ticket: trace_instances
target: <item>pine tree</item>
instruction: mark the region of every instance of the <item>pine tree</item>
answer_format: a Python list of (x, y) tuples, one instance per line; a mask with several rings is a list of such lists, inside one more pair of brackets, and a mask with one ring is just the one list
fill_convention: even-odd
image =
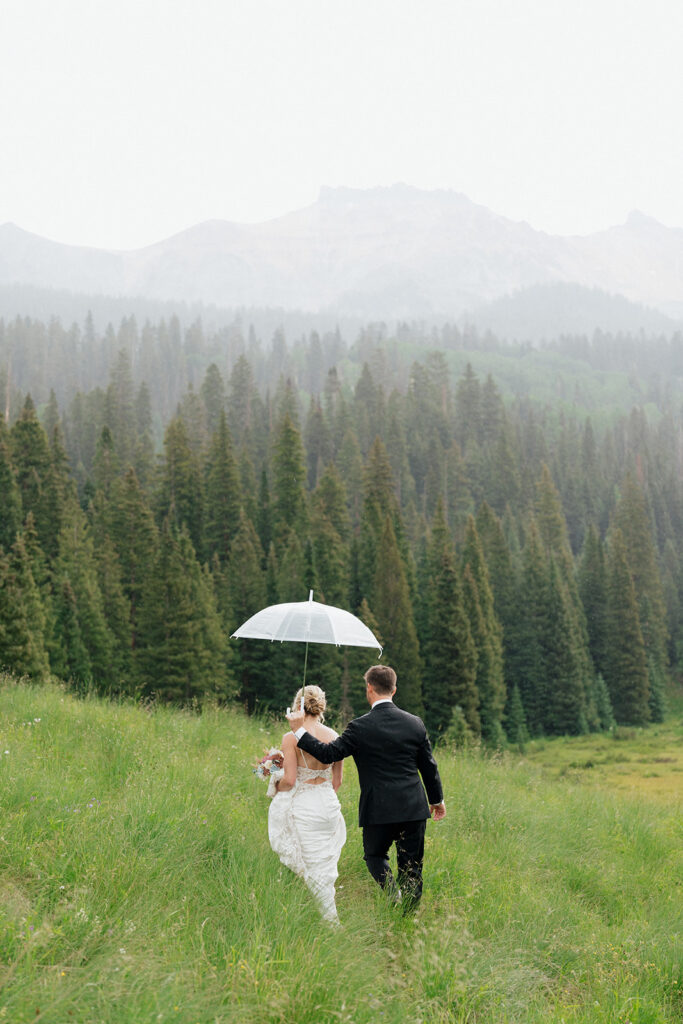
[(508, 701), (510, 700), (512, 687), (511, 674), (516, 654), (514, 647), (515, 626), (518, 614), (518, 587), (517, 572), (501, 522), (488, 504), (483, 502), (478, 511), (475, 522), (487, 567), (494, 604), (494, 612), (502, 628), (504, 676), (508, 684)]
[(307, 466), (307, 481), (309, 490), (313, 490), (316, 486), (325, 467), (331, 459), (332, 453), (332, 444), (329, 429), (319, 401), (312, 398), (310, 405), (306, 422), (305, 433), (306, 462)]
[(262, 549), (264, 553), (269, 550), (272, 540), (272, 531), (271, 510), (270, 493), (266, 468), (264, 466), (261, 472), (258, 496), (258, 503), (255, 516), (255, 524)]
[(65, 511), (65, 518), (59, 537), (59, 554), (55, 569), (58, 599), (64, 595), (64, 581), (68, 581), (75, 598), (80, 637), (87, 651), (92, 673), (92, 682), (97, 689), (103, 692), (119, 689), (119, 681), (116, 676), (115, 639), (106, 621), (102, 596), (99, 585), (91, 528), (82, 510), (73, 499)]
[(37, 681), (44, 681), (50, 672), (44, 634), (45, 626), (45, 616), (39, 592), (34, 580), (22, 535), (18, 533), (10, 550), (5, 556), (0, 550), (0, 668), (19, 677), (25, 675)]
[(311, 500), (311, 538), (315, 570), (322, 597), (328, 604), (346, 606), (349, 596), (349, 551), (345, 540), (349, 534), (349, 525), (345, 487), (332, 463), (325, 471)]
[(424, 703), (425, 707), (425, 721), (429, 732), (435, 736), (443, 734), (450, 724), (455, 706), (460, 708), (470, 730), (478, 736), (482, 730), (478, 711), (479, 695), (477, 688), (477, 654), (468, 617), (465, 611), (456, 568), (454, 553), (446, 546), (437, 558), (434, 568), (429, 596), (429, 613), (428, 638), (424, 649), (425, 671)]
[(285, 414), (276, 436), (273, 454), (273, 528), (276, 542), (281, 543), (291, 528), (301, 537), (305, 536), (308, 526), (308, 512), (305, 488), (305, 472), (303, 447), (300, 434), (289, 415)]
[[(134, 388), (130, 352), (125, 348), (120, 348), (111, 371), (109, 384), (106, 395), (106, 403), (107, 411), (105, 425), (110, 429), (114, 442), (114, 446), (119, 464), (124, 471), (133, 464), (135, 441)], [(133, 323), (133, 333), (138, 332)]]
[(217, 429), (212, 438), (205, 466), (206, 518), (205, 524), (206, 554), (210, 559), (214, 553), (218, 555), (221, 564), (225, 564), (232, 539), (239, 527), (239, 514), (241, 502), (241, 490), (238, 469), (234, 456), (225, 413), (220, 411)]
[(151, 487), (154, 475), (154, 457), (153, 424), (150, 392), (147, 384), (143, 381), (138, 390), (135, 403), (136, 436), (133, 467), (137, 477), (143, 488)]
[(160, 492), (158, 498), (158, 510), (159, 520), (168, 516), (177, 531), (186, 526), (196, 552), (201, 556), (204, 549), (204, 490), (202, 476), (198, 459), (191, 449), (185, 423), (181, 417), (175, 417), (166, 429), (164, 440), (164, 451), (165, 455)]
[(13, 544), (22, 521), (21, 498), (10, 454), (8, 437), (3, 418), (0, 415), (0, 548), (7, 552)]
[(487, 466), (485, 473), (485, 495), (496, 513), (502, 516), (507, 506), (516, 507), (519, 501), (521, 490), (521, 483), (518, 466), (518, 453), (508, 424), (505, 420), (486, 460)]
[(648, 672), (649, 692), (648, 703), (650, 715), (650, 721), (654, 723), (659, 723), (664, 722), (668, 708), (668, 704), (666, 696), (666, 683), (665, 678), (661, 670), (657, 665), (653, 657), (648, 658)]
[(348, 511), (348, 499), (346, 486), (338, 468), (334, 463), (330, 463), (325, 470), (312, 497), (313, 508), (328, 518), (341, 540), (345, 542), (350, 538), (350, 519)]
[(143, 587), (152, 575), (158, 540), (158, 533), (150, 507), (133, 470), (129, 469), (121, 480), (117, 481), (101, 530), (109, 533), (120, 563), (122, 589), (130, 608), (130, 648), (133, 653), (137, 645)]
[(48, 559), (40, 544), (34, 521), (33, 513), (29, 511), (21, 531), (21, 535), (29, 563), (31, 573), (39, 594), (42, 611), (41, 629), (44, 645), (47, 651), (51, 666), (53, 656), (58, 642), (56, 634), (53, 579), (52, 569)]
[(111, 525), (111, 510), (103, 495), (99, 494), (95, 497), (91, 510), (92, 532), (99, 589), (102, 596), (102, 605), (106, 624), (114, 638), (114, 647), (112, 667), (117, 692), (133, 693), (131, 626), (131, 603), (124, 592), (120, 559), (110, 533)]
[(607, 631), (605, 678), (616, 720), (619, 724), (642, 725), (649, 721), (649, 686), (646, 653), (639, 618), (635, 589), (628, 563), (624, 540), (620, 529), (612, 531), (608, 556)]
[(10, 430), (10, 452), (21, 497), (21, 504), (24, 517), (30, 512), (33, 514), (35, 526), (42, 549), (47, 552), (54, 549), (55, 527), (53, 510), (50, 506), (47, 487), (52, 461), (48, 440), (44, 430), (37, 418), (34, 404), (30, 396), (27, 396), (20, 417)]
[(397, 673), (398, 683), (397, 704), (404, 709), (418, 715), (423, 714), (422, 685), (422, 672), (417, 634), (415, 628), (407, 580), (391, 518), (387, 514), (377, 550), (376, 574), (372, 589), (373, 597), (372, 607), (380, 630), (385, 639), (386, 657)]
[(228, 388), (228, 426), (235, 445), (239, 447), (242, 445), (244, 432), (253, 430), (256, 392), (252, 368), (246, 357), (242, 354), (236, 362), (231, 375)]
[(586, 711), (586, 700), (580, 666), (577, 656), (578, 647), (570, 598), (564, 587), (555, 560), (551, 558), (545, 605), (545, 626), (541, 636), (547, 685), (547, 700), (544, 717), (544, 732), (554, 735), (578, 735), (587, 731)]
[(182, 420), (185, 427), (187, 443), (193, 455), (199, 462), (206, 449), (210, 434), (208, 428), (206, 410), (201, 398), (194, 390), (192, 382), (190, 382), (178, 408), (178, 415)]
[[(342, 662), (342, 672), (340, 684), (340, 725), (342, 729), (353, 718), (363, 714), (367, 709), (366, 689), (364, 679), (365, 672), (377, 661), (377, 653), (367, 647), (343, 647)], [(384, 640), (377, 622), (368, 604), (364, 598), (356, 612), (358, 618), (368, 627), (380, 644), (384, 646)]]
[(581, 487), (586, 520), (590, 523), (595, 523), (599, 521), (601, 508), (600, 493), (601, 488), (600, 483), (596, 441), (591, 419), (587, 417), (584, 426), (581, 439)]
[(97, 443), (93, 466), (93, 473), (95, 488), (103, 493), (105, 497), (109, 497), (114, 482), (120, 472), (120, 463), (117, 455), (113, 436), (109, 426), (104, 426)]
[(278, 592), (278, 581), (279, 573), (277, 556), (273, 542), (271, 542), (266, 558), (265, 578), (266, 592), (266, 602), (268, 605), (277, 603), (280, 599)]
[(524, 709), (518, 686), (515, 683), (509, 700), (506, 714), (505, 729), (509, 743), (517, 748), (520, 753), (524, 753), (525, 745), (529, 740), (529, 736)]
[(348, 575), (348, 550), (328, 516), (318, 507), (313, 511), (311, 526), (311, 540), (315, 573), (320, 592), (317, 599), (336, 606), (345, 606), (348, 601), (349, 580)]
[(536, 484), (535, 518), (540, 538), (548, 554), (554, 553), (558, 559), (558, 566), (562, 571), (566, 566), (571, 567), (571, 551), (559, 493), (554, 483), (547, 465), (543, 464), (541, 476)]
[(204, 407), (209, 435), (215, 434), (220, 428), (221, 420), (225, 417), (226, 401), (226, 391), (224, 382), (219, 370), (215, 363), (211, 363), (206, 370), (200, 390), (200, 394)]
[[(395, 495), (392, 471), (384, 444), (377, 438), (371, 447), (363, 472), (364, 491), (361, 521), (359, 559), (359, 575), (362, 592), (368, 599), (372, 607), (377, 608), (373, 587), (380, 563), (378, 552), (380, 541), (385, 528), (386, 516), (390, 518), (394, 535), (400, 538), (403, 532), (398, 505)], [(404, 547), (399, 539), (399, 549)]]
[(474, 519), (470, 517), (467, 526), (462, 562), (465, 576), (469, 573), (472, 579), (466, 582), (466, 607), (477, 654), (476, 686), (479, 696), (479, 711), (482, 735), (486, 741), (494, 745), (500, 745), (503, 737), (502, 718), (506, 700), (503, 660), (502, 628), (496, 616), (488, 569)]
[(385, 407), (383, 389), (375, 383), (367, 361), (363, 366), (354, 391), (353, 418), (355, 429), (362, 453), (368, 453), (375, 439), (383, 435)]
[(597, 674), (604, 674), (606, 655), (607, 608), (607, 578), (604, 548), (594, 525), (592, 523), (586, 535), (578, 576), (579, 593), (584, 610), (587, 627), (590, 653)]
[(482, 413), (481, 404), (481, 385), (469, 362), (464, 373), (457, 383), (455, 393), (455, 437), (461, 449), (467, 454), (473, 442), (479, 443), (481, 436), (482, 425), (481, 420)]
[[(267, 527), (272, 531), (272, 503), (268, 502), (262, 506), (263, 491), (259, 489), (257, 495), (257, 486), (253, 460), (250, 454), (250, 445), (245, 443), (240, 453), (239, 460), (239, 475), (242, 499), (242, 504), (249, 518), (261, 529), (261, 517), (263, 508), (267, 508)], [(262, 489), (264, 482), (265, 465), (259, 481)], [(265, 479), (266, 486), (268, 481), (267, 473)]]
[(492, 444), (501, 438), (505, 422), (505, 409), (499, 390), (491, 374), (488, 374), (481, 388), (480, 395), (481, 435), (484, 443)]
[(55, 429), (59, 427), (60, 421), (59, 407), (54, 389), (51, 388), (48, 402), (42, 417), (42, 424), (49, 441), (53, 438)]
[(544, 464), (540, 480), (536, 484), (536, 521), (541, 542), (544, 546), (547, 558), (553, 560), (559, 574), (559, 578), (568, 598), (568, 611), (579, 676), (585, 691), (590, 691), (594, 674), (594, 668), (590, 654), (588, 633), (584, 609), (579, 592), (567, 527), (558, 491), (553, 481), (548, 467)]
[(619, 529), (622, 534), (628, 563), (634, 585), (642, 633), (647, 656), (652, 659), (658, 670), (666, 676), (667, 670), (667, 640), (666, 615), (651, 519), (648, 510), (645, 494), (630, 472), (625, 479), (614, 515), (613, 528)]
[[(238, 529), (231, 543), (228, 579), (231, 621), (228, 632), (232, 632), (269, 603), (266, 592), (265, 578), (262, 568), (263, 556), (258, 537), (252, 523), (242, 510)], [(264, 642), (245, 640), (233, 641), (233, 669), (237, 684), (238, 697), (251, 712), (269, 680), (269, 646)]]
[(542, 735), (548, 698), (547, 689), (548, 685), (543, 648), (541, 640), (546, 613), (545, 608), (549, 570), (548, 560), (541, 545), (535, 523), (532, 519), (529, 524), (525, 546), (523, 551), (516, 619), (510, 625), (510, 644), (507, 665), (511, 690), (517, 684), (524, 708), (528, 727), (532, 736)]
[(501, 722), (504, 705), (504, 697), (501, 703), (499, 691), (502, 685), (502, 659), (498, 662), (495, 641), (492, 637), (482, 610), (477, 583), (475, 579), (470, 565), (466, 564), (463, 575), (463, 601), (476, 653), (476, 686), (479, 699), (479, 712), (481, 724), (481, 736), (492, 746), (501, 746), (504, 738)]
[(68, 577), (60, 581), (55, 600), (56, 612), (56, 627), (59, 643), (51, 665), (54, 674), (74, 687), (77, 691), (86, 692), (92, 680), (92, 665), (82, 637), (78, 616), (77, 601)]
[(447, 520), (457, 542), (464, 537), (467, 521), (474, 511), (474, 501), (464, 460), (459, 445), (454, 440), (446, 454), (445, 473), (444, 498)]
[(282, 603), (303, 601), (309, 596), (305, 577), (306, 569), (303, 546), (296, 531), (290, 530), (282, 541), (277, 584), (279, 599)]
[(201, 700), (207, 696), (227, 696), (231, 688), (226, 662), (226, 644), (217, 610), (211, 581), (198, 564), (189, 534), (184, 526), (177, 535), (166, 519), (161, 532), (158, 555), (152, 572), (145, 581), (136, 658), (139, 688), (142, 695), (185, 704)]
[[(409, 448), (402, 416), (393, 402), (388, 411), (388, 428), (386, 436), (386, 449), (395, 485), (395, 494), (399, 507), (404, 508), (417, 500), (416, 476), (419, 476), (420, 490), (425, 491), (427, 485), (423, 477), (428, 475), (430, 494), (427, 504), (431, 498), (435, 501), (443, 487), (442, 473), (443, 451), (438, 436), (430, 438), (430, 446), (425, 453), (422, 445), (417, 443), (417, 438), (413, 436)], [(426, 475), (421, 469), (426, 462)], [(415, 446), (419, 447), (419, 453), (415, 453)]]
[(57, 556), (58, 548), (57, 537), (62, 524), (67, 504), (76, 497), (75, 488), (69, 474), (68, 459), (64, 446), (61, 428), (58, 421), (53, 428), (49, 439), (51, 460), (45, 483), (45, 497), (47, 505), (52, 509), (52, 529), (49, 546), (44, 552), (50, 560)]
[(351, 525), (355, 527), (360, 522), (363, 499), (363, 460), (357, 436), (353, 429), (349, 428), (344, 434), (339, 449), (336, 461), (337, 469), (346, 486), (348, 507)]
[(598, 674), (595, 681), (594, 699), (598, 716), (599, 726), (602, 731), (608, 731), (614, 728), (616, 724), (614, 717), (612, 706), (608, 690), (602, 675)]

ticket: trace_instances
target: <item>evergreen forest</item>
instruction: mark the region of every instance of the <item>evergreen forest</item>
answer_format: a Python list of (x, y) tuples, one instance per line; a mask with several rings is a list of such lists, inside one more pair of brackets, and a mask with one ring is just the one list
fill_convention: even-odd
[[(100, 332), (88, 314), (82, 326), (20, 318), (0, 323), (0, 669), (39, 682), (54, 676), (81, 692), (191, 705), (212, 699), (254, 709), (284, 709), (301, 681), (303, 645), (229, 640), (231, 631), (264, 605), (314, 598), (355, 612), (376, 633), (399, 677), (397, 704), (423, 716), (433, 736), (476, 737), (490, 745), (523, 744), (529, 736), (571, 735), (663, 720), (668, 685), (679, 676), (683, 657), (683, 336), (567, 336), (531, 348), (459, 326), (367, 325), (351, 340), (338, 330), (261, 337), (239, 317), (215, 329), (173, 317), (139, 326), (132, 315)], [(340, 723), (365, 710), (362, 675), (372, 654), (366, 650), (312, 645), (306, 680), (322, 684)]]

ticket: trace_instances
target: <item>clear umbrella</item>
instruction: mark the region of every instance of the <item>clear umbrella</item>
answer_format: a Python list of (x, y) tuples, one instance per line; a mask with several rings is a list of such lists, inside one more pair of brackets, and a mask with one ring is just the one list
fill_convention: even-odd
[(308, 643), (318, 643), (376, 648), (381, 656), (382, 646), (368, 627), (358, 618), (345, 610), (314, 601), (311, 589), (308, 601), (273, 605), (261, 610), (251, 617), (230, 636), (236, 639), (258, 639), (285, 642), (304, 642), (306, 646), (304, 665), (303, 687), (305, 688), (308, 647)]

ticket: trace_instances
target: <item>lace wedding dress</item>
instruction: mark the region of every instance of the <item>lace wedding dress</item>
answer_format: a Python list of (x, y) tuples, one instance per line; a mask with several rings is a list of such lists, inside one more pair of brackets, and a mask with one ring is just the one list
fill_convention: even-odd
[[(341, 850), (346, 840), (346, 828), (339, 801), (332, 785), (332, 766), (320, 770), (297, 766), (297, 778), (293, 789), (275, 795), (270, 806), (268, 818), (268, 833), (271, 846), (285, 866), (301, 877), (317, 900), (323, 919), (337, 923), (338, 917), (335, 902), (335, 882), (338, 876), (337, 865)], [(321, 783), (313, 780), (322, 779)]]

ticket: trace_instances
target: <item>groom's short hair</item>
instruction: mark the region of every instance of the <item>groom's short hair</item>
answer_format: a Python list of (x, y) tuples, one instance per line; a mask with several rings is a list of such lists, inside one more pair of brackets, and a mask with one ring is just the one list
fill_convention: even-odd
[(390, 695), (395, 691), (397, 675), (394, 669), (387, 665), (376, 665), (368, 669), (364, 676), (366, 683), (370, 685), (377, 694), (384, 696)]

